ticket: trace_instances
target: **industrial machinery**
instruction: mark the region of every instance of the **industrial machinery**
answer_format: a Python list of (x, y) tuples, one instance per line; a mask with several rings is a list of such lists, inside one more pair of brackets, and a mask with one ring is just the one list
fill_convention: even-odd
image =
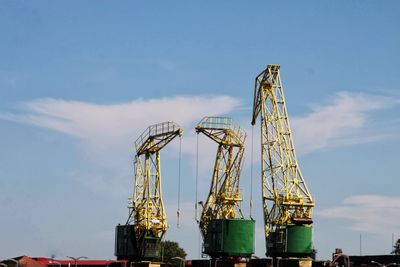
[(254, 125), (259, 114), (261, 118), (261, 149), (262, 195), (267, 255), (274, 257), (296, 257), (305, 258), (310, 257), (312, 250), (312, 210), (314, 202), (301, 173), (296, 157), (282, 86), (279, 65), (269, 65), (262, 73), (256, 77), (254, 95), (252, 125)]
[(210, 138), (218, 144), (218, 148), (212, 177), (212, 181), (209, 193), (205, 203), (201, 202), (202, 206), (202, 211), (200, 220), (198, 221), (200, 230), (204, 241), (203, 253), (207, 254), (213, 258), (224, 257), (250, 257), (254, 252), (254, 220), (245, 220), (241, 208), (242, 195), (239, 186), (241, 167), (244, 150), (244, 143), (246, 135), (242, 129), (235, 125), (231, 118), (221, 117), (206, 117), (196, 126), (196, 132), (204, 134)]
[(171, 122), (165, 122), (149, 126), (135, 142), (136, 149), (135, 164), (135, 184), (132, 202), (130, 208), (129, 217), (125, 225), (118, 225), (116, 228), (116, 235), (115, 254), (119, 260), (157, 260), (160, 255), (160, 243), (166, 231), (167, 227), (166, 215), (164, 209), (161, 187), (161, 177), (160, 150), (163, 148), (176, 137), (182, 135), (183, 129), (175, 123)]

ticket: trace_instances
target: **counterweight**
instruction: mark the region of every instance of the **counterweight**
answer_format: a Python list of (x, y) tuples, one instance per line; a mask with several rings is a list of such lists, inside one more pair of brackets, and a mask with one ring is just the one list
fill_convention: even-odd
[(312, 249), (311, 238), (312, 210), (314, 204), (313, 199), (302, 176), (296, 157), (283, 91), (280, 75), (280, 65), (269, 65), (262, 73), (256, 77), (254, 95), (252, 125), (254, 125), (259, 114), (261, 118), (261, 157), (262, 195), (265, 229), (265, 234), (267, 246), (267, 255), (274, 256), (308, 256)]

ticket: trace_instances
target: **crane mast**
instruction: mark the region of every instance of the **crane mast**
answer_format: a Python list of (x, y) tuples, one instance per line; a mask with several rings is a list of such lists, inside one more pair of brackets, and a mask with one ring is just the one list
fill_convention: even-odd
[[(162, 196), (160, 150), (163, 148), (176, 137), (182, 135), (183, 129), (175, 123), (171, 122), (162, 122), (148, 127), (139, 137), (135, 142), (136, 152), (134, 166), (135, 164), (135, 182), (134, 191), (127, 224), (121, 228), (120, 232), (125, 232), (119, 235), (125, 235), (127, 249), (123, 244), (119, 252), (126, 255), (121, 255), (121, 259), (127, 258), (138, 259), (157, 259), (159, 256), (159, 245), (167, 229), (167, 221)], [(116, 255), (118, 254), (118, 241), (117, 240)], [(135, 236), (130, 238), (126, 236), (130, 234)]]
[[(203, 205), (202, 201), (202, 211), (199, 223), (199, 227), (204, 241), (204, 253), (209, 255), (213, 258), (230, 256), (249, 257), (254, 251), (253, 243), (254, 237), (254, 221), (250, 220), (245, 220), (241, 208), (241, 203), (243, 199), (239, 185), (241, 168), (244, 151), (244, 145), (246, 134), (242, 129), (235, 124), (231, 118), (223, 117), (205, 117), (196, 127), (197, 134), (202, 133), (217, 143), (218, 147), (215, 161), (210, 189), (207, 199)], [(223, 244), (225, 243), (232, 243), (231, 247)]]
[(304, 180), (297, 161), (282, 85), (279, 65), (268, 65), (266, 69), (256, 77), (254, 95), (252, 125), (256, 124), (256, 119), (260, 114), (261, 120), (261, 157), (262, 195), (267, 255), (274, 257), (310, 257), (312, 248), (312, 210), (314, 202)]

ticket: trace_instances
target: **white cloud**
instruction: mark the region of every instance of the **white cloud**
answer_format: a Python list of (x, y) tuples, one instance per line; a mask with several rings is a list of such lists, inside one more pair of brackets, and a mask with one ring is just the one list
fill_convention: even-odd
[[(332, 97), (326, 105), (319, 104), (311, 107), (311, 111), (302, 116), (295, 116), (290, 111), (290, 105), (288, 108), (290, 123), (293, 135), (296, 152), (299, 156), (335, 147), (376, 142), (384, 139), (393, 138), (397, 135), (397, 130), (394, 130), (398, 124), (384, 118), (380, 120), (381, 126), (371, 120), (373, 113), (386, 109), (392, 108), (400, 104), (399, 98), (386, 96), (359, 93), (339, 92)], [(248, 163), (245, 165), (250, 165), (251, 153), (252, 149), (255, 163), (259, 163), (261, 150), (259, 121), (258, 120), (254, 132), (253, 143), (254, 141), (253, 149), (251, 148), (251, 132), (253, 130), (249, 127), (243, 127), (248, 134), (246, 142), (246, 158)]]
[[(97, 165), (120, 171), (118, 177), (123, 177), (127, 175), (132, 167), (129, 158), (133, 153), (133, 142), (149, 125), (164, 121), (174, 121), (184, 127), (185, 131), (182, 141), (182, 153), (192, 156), (190, 163), (195, 168), (196, 147), (197, 139), (194, 130), (195, 125), (205, 116), (228, 114), (241, 108), (239, 99), (228, 96), (176, 96), (176, 97), (152, 99), (138, 99), (128, 102), (113, 104), (98, 104), (79, 101), (71, 101), (48, 98), (29, 101), (20, 104), (20, 111), (12, 113), (0, 113), (0, 119), (13, 121), (49, 129), (75, 137), (82, 142), (82, 151), (90, 159), (95, 160)], [(392, 97), (344, 92), (340, 92), (334, 96), (328, 104), (314, 106), (309, 113), (304, 116), (291, 116), (291, 120), (296, 148), (301, 155), (335, 146), (379, 141), (387, 133), (379, 132), (369, 122), (370, 113), (399, 104), (398, 100)], [(199, 138), (199, 187), (201, 191), (207, 190), (217, 148), (217, 144), (202, 134)], [(250, 118), (250, 113), (234, 119), (249, 133), (246, 143), (246, 162), (244, 167), (250, 167), (251, 151), (251, 129), (245, 126)], [(259, 164), (260, 154), (260, 134), (259, 129), (255, 129), (254, 138), (253, 156), (255, 163)], [(89, 173), (82, 176), (95, 178), (85, 180), (98, 180), (98, 190), (106, 189), (111, 181), (105, 181), (100, 177)], [(165, 153), (176, 152), (179, 148), (179, 142), (172, 142), (166, 149)], [(258, 167), (254, 166), (252, 170), (257, 171)], [(120, 190), (116, 189), (116, 195)]]
[(312, 111), (305, 116), (299, 117), (295, 117), (291, 120), (296, 146), (299, 152), (303, 154), (329, 147), (352, 144), (372, 142), (379, 140), (387, 135), (381, 132), (377, 134), (372, 125), (368, 125), (369, 113), (398, 105), (400, 100), (390, 97), (357, 93), (341, 92), (336, 94), (331, 103), (324, 105), (319, 105), (312, 107)]
[(144, 100), (140, 99), (125, 103), (106, 105), (89, 103), (77, 101), (69, 101), (51, 98), (35, 100), (23, 103), (22, 107), (25, 112), (20, 114), (12, 113), (4, 113), (0, 114), (0, 119), (4, 119), (33, 125), (44, 128), (48, 128), (69, 135), (82, 139), (93, 146), (102, 148), (112, 146), (125, 140), (131, 140), (139, 134), (150, 125), (160, 122), (167, 121), (174, 121), (184, 127), (189, 126), (203, 117), (210, 114), (219, 115), (230, 111), (239, 105), (239, 101), (233, 97), (225, 96), (178, 96), (171, 98), (165, 98)]
[[(205, 116), (209, 116), (227, 114), (239, 108), (240, 101), (236, 98), (228, 96), (177, 96), (169, 98), (147, 99), (139, 99), (124, 103), (112, 104), (96, 104), (86, 102), (47, 98), (29, 101), (21, 104), (22, 112), (18, 113), (0, 113), (0, 119), (24, 123), (54, 130), (72, 136), (76, 137), (93, 148), (107, 149), (122, 146), (131, 145), (136, 137), (146, 128), (152, 124), (164, 121), (175, 121), (186, 129), (185, 140), (181, 146), (184, 153), (194, 154), (196, 141), (194, 133), (194, 126)], [(336, 94), (328, 104), (313, 106), (310, 113), (304, 116), (291, 116), (291, 122), (297, 150), (303, 154), (333, 146), (377, 141), (386, 135), (381, 132), (376, 132), (368, 123), (369, 113), (390, 107), (400, 103), (398, 99), (391, 97), (358, 93), (341, 92)], [(259, 131), (255, 130), (255, 149), (259, 136)], [(249, 136), (247, 140), (247, 148), (251, 140)], [(248, 133), (251, 131), (242, 126)], [(243, 122), (243, 118), (235, 119)]]
[(349, 227), (354, 230), (380, 234), (394, 232), (398, 231), (398, 222), (400, 219), (400, 197), (396, 196), (365, 195), (357, 195), (349, 197), (344, 200), (342, 205), (317, 211), (318, 214), (329, 218), (345, 220), (349, 221), (351, 223)]
[[(205, 116), (216, 115), (222, 115), (231, 111), (241, 103), (238, 99), (228, 96), (177, 96), (169, 98), (147, 99), (138, 99), (130, 102), (114, 104), (99, 104), (77, 101), (71, 101), (50, 98), (34, 100), (20, 104), (21, 108), (20, 113), (0, 113), (0, 119), (7, 120), (53, 130), (74, 137), (80, 141), (80, 149), (86, 159), (93, 161), (100, 171), (93, 173), (75, 170), (67, 174), (92, 191), (111, 193), (116, 196), (125, 192), (124, 187), (120, 187), (120, 183), (125, 181), (124, 177), (131, 177), (133, 168), (131, 158), (134, 153), (133, 143), (140, 134), (150, 125), (165, 121), (173, 121), (184, 127), (184, 136), (182, 140), (182, 154), (196, 155), (196, 139), (194, 129), (195, 125)], [(163, 155), (178, 155), (179, 142), (175, 141), (167, 145)], [(213, 150), (205, 148), (201, 140), (202, 150), (207, 152)], [(206, 142), (205, 147), (212, 146), (212, 142)], [(210, 170), (213, 166), (204, 165)], [(102, 175), (105, 171), (109, 175)]]

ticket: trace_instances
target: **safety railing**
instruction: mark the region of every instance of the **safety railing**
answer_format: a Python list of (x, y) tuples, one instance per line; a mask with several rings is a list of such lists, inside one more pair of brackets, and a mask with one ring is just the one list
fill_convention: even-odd
[(228, 117), (204, 117), (197, 126), (196, 128), (223, 130), (229, 129), (232, 131), (242, 140), (246, 137), (246, 133), (234, 122), (232, 118)]
[(149, 138), (158, 137), (170, 134), (178, 131), (182, 128), (177, 124), (173, 122), (167, 121), (169, 122), (164, 122), (156, 124), (150, 126), (136, 139), (135, 144), (136, 150), (138, 151), (142, 146)]

